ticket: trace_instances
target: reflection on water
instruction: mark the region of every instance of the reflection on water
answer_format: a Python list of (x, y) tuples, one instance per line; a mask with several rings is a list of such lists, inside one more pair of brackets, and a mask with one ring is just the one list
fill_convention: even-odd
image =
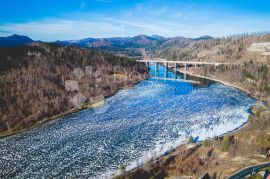
[[(103, 178), (106, 173), (117, 170), (121, 164), (127, 164), (137, 165), (152, 155), (164, 152), (167, 149), (175, 146), (190, 135), (198, 135), (201, 139), (221, 134), (231, 130), (239, 126), (248, 119), (248, 110), (256, 101), (239, 90), (216, 83), (210, 83), (202, 87), (192, 83), (169, 80), (163, 80), (149, 79), (140, 83), (131, 89), (121, 91), (114, 96), (106, 99), (106, 106), (102, 107), (103, 111), (98, 113), (91, 109), (84, 110), (66, 117), (62, 120), (58, 120), (44, 126), (25, 133), (5, 138), (0, 140), (0, 178), (38, 178), (67, 177), (74, 178), (78, 177), (97, 178)], [(170, 71), (168, 76), (173, 75)]]
[(166, 71), (166, 67), (162, 64), (160, 63), (150, 63), (150, 66), (149, 66), (151, 70), (150, 71), (151, 77), (154, 79), (164, 80), (166, 81), (170, 80), (174, 81), (185, 82), (185, 81), (190, 83), (195, 87), (206, 87), (210, 85), (215, 83), (214, 81), (203, 78), (201, 78), (187, 74), (181, 73), (178, 70), (176, 73), (171, 70), (170, 69), (169, 67)]

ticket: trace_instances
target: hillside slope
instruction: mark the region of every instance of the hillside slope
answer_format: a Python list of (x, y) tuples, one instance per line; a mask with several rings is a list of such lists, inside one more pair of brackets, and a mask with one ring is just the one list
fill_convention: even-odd
[[(0, 48), (0, 80), (0, 134), (5, 135), (13, 133), (30, 127), (44, 120), (71, 110), (77, 107), (72, 104), (73, 97), (81, 93), (84, 97), (85, 103), (89, 103), (91, 98), (98, 96), (106, 97), (116, 93), (118, 89), (135, 84), (145, 75), (146, 70), (145, 65), (136, 63), (135, 59), (120, 57), (107, 53), (97, 52), (92, 50), (73, 47), (65, 47), (52, 44), (43, 44), (38, 43), (30, 45), (8, 48)], [(66, 86), (68, 80), (74, 80), (78, 82), (77, 89), (72, 90), (68, 90)]]
[[(259, 33), (257, 34), (246, 34), (214, 39), (210, 38), (198, 40), (194, 40), (184, 46), (178, 45), (169, 45), (162, 48), (158, 48), (153, 51), (157, 56), (171, 60), (192, 61), (192, 60), (201, 61), (229, 62), (246, 62), (251, 60), (258, 61), (262, 56), (258, 54), (250, 53), (248, 51), (249, 47), (254, 43), (270, 42), (270, 33)], [(268, 55), (268, 62), (270, 59)]]

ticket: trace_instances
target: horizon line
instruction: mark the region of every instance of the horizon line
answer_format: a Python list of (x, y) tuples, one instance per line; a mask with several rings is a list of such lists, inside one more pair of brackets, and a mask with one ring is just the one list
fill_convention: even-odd
[(0, 36), (0, 38), (6, 38), (17, 35), (18, 36), (22, 36), (27, 37), (34, 41), (48, 42), (67, 41), (72, 41), (88, 39), (104, 39), (123, 38), (131, 38), (141, 36), (145, 36), (149, 37), (158, 36), (167, 39), (174, 38), (178, 38), (180, 37), (190, 39), (196, 39), (204, 37), (209, 37), (215, 39), (219, 39), (235, 37), (239, 36), (252, 35), (257, 35), (266, 34), (270, 33), (270, 30), (264, 30), (266, 31), (248, 32), (239, 33), (228, 35), (221, 36), (217, 36), (207, 35), (209, 34), (193, 37), (184, 36), (178, 35), (180, 36), (164, 36), (156, 34), (148, 35), (144, 34), (140, 34), (131, 36), (121, 36), (103, 37), (86, 37), (75, 39), (71, 39), (59, 40), (49, 41), (37, 39), (31, 38), (31, 36), (25, 35), (24, 34), (12, 33), (8, 35), (4, 36)]

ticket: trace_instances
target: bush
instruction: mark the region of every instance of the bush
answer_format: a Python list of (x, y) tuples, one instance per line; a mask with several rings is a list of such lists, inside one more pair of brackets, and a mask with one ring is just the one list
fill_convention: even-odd
[(122, 174), (126, 172), (126, 167), (123, 165), (122, 164), (119, 168), (119, 169), (121, 173)]
[(245, 69), (244, 69), (242, 73), (243, 73), (244, 77), (252, 79), (255, 79), (253, 75)]
[(209, 146), (210, 148), (210, 143), (209, 139), (205, 139), (203, 145), (203, 146), (208, 148)]
[(193, 136), (190, 136), (188, 142), (189, 143), (193, 143)]
[(260, 145), (262, 147), (266, 148), (270, 147), (270, 136), (266, 135), (259, 135), (258, 137), (257, 135), (256, 142), (256, 143)]
[(229, 150), (230, 146), (230, 139), (228, 135), (225, 135), (222, 141), (220, 149), (221, 151), (226, 152)]

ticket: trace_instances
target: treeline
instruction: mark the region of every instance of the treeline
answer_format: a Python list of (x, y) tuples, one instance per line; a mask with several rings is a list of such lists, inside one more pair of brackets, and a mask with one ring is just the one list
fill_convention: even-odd
[[(45, 44), (37, 43), (32, 45), (8, 48), (0, 48), (0, 133), (3, 135), (15, 132), (32, 126), (43, 120), (65, 112), (71, 110), (74, 106), (70, 103), (70, 99), (79, 92), (88, 98), (102, 95), (106, 97), (113, 94), (119, 89), (137, 82), (142, 76), (147, 74), (145, 65), (137, 63), (135, 59), (116, 56), (112, 54), (74, 47), (65, 47), (53, 44)], [(79, 91), (67, 91), (65, 88), (65, 82), (68, 80), (78, 80)], [(74, 73), (74, 70), (80, 68), (83, 74), (79, 79)], [(122, 76), (121, 80), (115, 80), (115, 73)], [(86, 67), (91, 69), (91, 73), (85, 73)]]

